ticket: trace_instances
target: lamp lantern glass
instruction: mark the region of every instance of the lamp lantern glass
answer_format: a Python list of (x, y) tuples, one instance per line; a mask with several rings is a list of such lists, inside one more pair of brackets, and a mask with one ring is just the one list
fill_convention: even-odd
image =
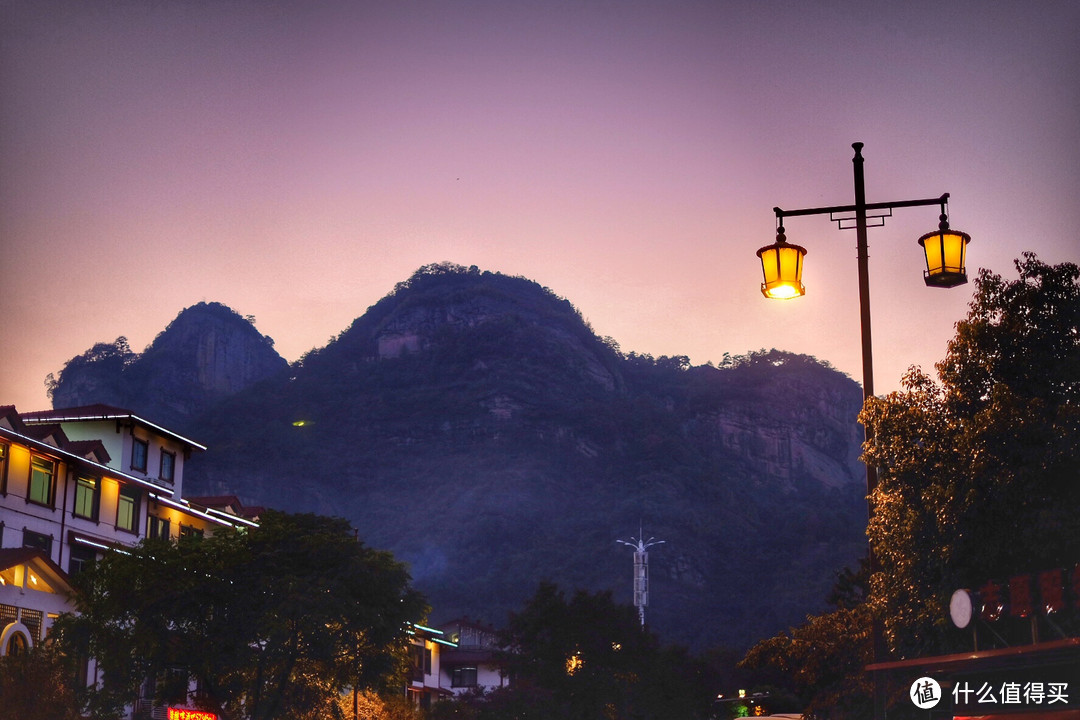
[(971, 238), (968, 234), (946, 228), (923, 235), (917, 242), (924, 248), (927, 269), (924, 273), (924, 279), (927, 286), (949, 288), (967, 283), (966, 266), (966, 247)]
[(760, 288), (765, 297), (775, 299), (791, 299), (805, 294), (805, 288), (802, 283), (803, 260), (807, 250), (799, 246), (787, 243), (780, 236), (774, 244), (759, 249), (756, 254), (761, 259), (764, 281)]

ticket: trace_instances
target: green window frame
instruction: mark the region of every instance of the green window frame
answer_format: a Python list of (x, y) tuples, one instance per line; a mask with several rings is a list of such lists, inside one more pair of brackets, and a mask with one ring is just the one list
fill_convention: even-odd
[(138, 510), (140, 495), (138, 488), (125, 486), (120, 489), (118, 497), (116, 528), (130, 532), (137, 532), (138, 524)]
[(46, 458), (32, 455), (31, 462), (29, 485), (27, 499), (33, 503), (50, 507), (54, 507), (55, 492), (56, 462)]
[(79, 517), (95, 521), (98, 519), (98, 509), (100, 480), (92, 477), (78, 476), (76, 482), (73, 515)]

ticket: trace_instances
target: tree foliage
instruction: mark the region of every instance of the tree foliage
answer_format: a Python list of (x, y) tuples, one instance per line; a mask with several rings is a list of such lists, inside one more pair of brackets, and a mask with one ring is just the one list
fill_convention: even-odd
[(881, 617), (890, 649), (907, 657), (970, 649), (970, 638), (949, 626), (946, 606), (953, 590), (997, 579), (1075, 564), (1080, 558), (1080, 268), (1072, 264), (1050, 266), (1027, 254), (1015, 263), (1020, 279), (1010, 281), (983, 269), (980, 273), (967, 317), (958, 323), (946, 357), (937, 366), (939, 383), (915, 367), (903, 377), (903, 390), (867, 401), (859, 418), (874, 434), (864, 448), (864, 460), (879, 467), (879, 485), (871, 496), (872, 514), (868, 532), (879, 566), (865, 593), (865, 572), (841, 574), (831, 599), (837, 610), (808, 618), (806, 624), (754, 646), (743, 665), (771, 668), (786, 675), (811, 712), (823, 717), (857, 717), (866, 713), (869, 689), (863, 668), (871, 659), (870, 631), (874, 615)]
[(808, 617), (805, 623), (786, 632), (760, 642), (750, 649), (740, 665), (745, 669), (765, 672), (765, 676), (789, 689), (798, 697), (800, 709), (818, 718), (842, 719), (868, 717), (871, 713), (871, 686), (863, 668), (872, 661), (872, 607), (864, 601), (869, 567), (864, 559), (857, 570), (846, 569), (839, 573), (829, 599), (832, 611)]
[(64, 616), (58, 624), (60, 642), (74, 653), (95, 657), (104, 672), (104, 683), (90, 691), (89, 708), (94, 717), (107, 717), (136, 696), (139, 685), (149, 678), (158, 678), (158, 701), (182, 700), (191, 680), (200, 688), (194, 701), (227, 719), (266, 720), (273, 718), (340, 717), (337, 700), (344, 687), (379, 687), (403, 668), (406, 622), (419, 620), (425, 611), (422, 599), (410, 588), (408, 572), (387, 553), (365, 548), (345, 521), (312, 515), (290, 515), (270, 511), (257, 529), (224, 531), (207, 538), (184, 538), (179, 542), (145, 541), (128, 553), (111, 552), (91, 570), (76, 576), (78, 616)]
[(868, 402), (860, 419), (874, 432), (874, 441), (865, 447), (865, 460), (880, 467), (879, 485), (872, 498), (873, 515), (868, 532), (882, 569), (873, 580), (872, 595), (885, 620), (888, 641), (895, 650), (921, 653), (945, 650), (961, 639), (950, 635), (945, 613), (951, 592), (960, 587), (976, 587), (989, 580), (1065, 566), (1080, 561), (1080, 268), (1071, 263), (1050, 266), (1028, 253), (1015, 263), (1020, 278), (1010, 281), (983, 269), (980, 273), (967, 318), (959, 323), (945, 359), (938, 364), (939, 384), (917, 369), (908, 373), (901, 391)]
[(51, 642), (38, 645), (28, 652), (8, 655), (0, 657), (0, 715), (8, 720), (80, 720), (75, 690), (75, 672), (65, 658)]
[(661, 646), (654, 635), (641, 628), (635, 608), (615, 604), (609, 593), (576, 592), (569, 598), (553, 584), (543, 582), (521, 612), (513, 614), (503, 637), (507, 650), (503, 661), (512, 681), (509, 687), (468, 698), (461, 704), (436, 708), (435, 718), (474, 718), (481, 720), (543, 718), (641, 720), (677, 717), (690, 719), (707, 717), (711, 690), (700, 679), (701, 668), (680, 648)]

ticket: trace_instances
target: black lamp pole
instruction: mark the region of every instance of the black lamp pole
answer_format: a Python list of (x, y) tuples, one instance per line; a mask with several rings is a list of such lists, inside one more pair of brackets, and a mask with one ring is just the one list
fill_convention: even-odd
[[(935, 205), (941, 205), (943, 224), (946, 218), (945, 205), (949, 197), (948, 192), (937, 198), (867, 204), (865, 194), (862, 150), (864, 143), (858, 142), (852, 144), (855, 153), (853, 159), (855, 205), (803, 209), (787, 211), (774, 207), (778, 223), (778, 236), (784, 233), (783, 218), (793, 216), (829, 214), (841, 229), (851, 229), (851, 217), (836, 217), (837, 214), (854, 214), (857, 244), (861, 328), (863, 391), (864, 402), (874, 396), (867, 234), (869, 211), (889, 211), (873, 217), (884, 222), (894, 208)], [(881, 623), (875, 619), (873, 630), (873, 643), (874, 661), (881, 659), (886, 653)], [(878, 483), (876, 466), (865, 464), (868, 513), (872, 517), (873, 509), (870, 497)], [(874, 717), (883, 717), (885, 704), (884, 689), (874, 682)], [(872, 545), (869, 550), (869, 570), (872, 576), (879, 568)], [(864, 425), (864, 437), (867, 442), (872, 440), (872, 430)]]

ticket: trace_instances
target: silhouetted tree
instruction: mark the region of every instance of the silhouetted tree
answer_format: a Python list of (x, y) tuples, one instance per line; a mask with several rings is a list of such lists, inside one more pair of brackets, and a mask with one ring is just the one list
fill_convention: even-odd
[(882, 570), (872, 579), (872, 599), (882, 613), (890, 646), (906, 654), (944, 651), (967, 639), (958, 637), (947, 621), (947, 601), (957, 587), (976, 587), (991, 579), (1074, 564), (1080, 556), (1080, 268), (1071, 263), (1047, 266), (1030, 253), (1015, 262), (1020, 279), (1008, 281), (986, 270), (980, 272), (970, 310), (949, 345), (947, 357), (936, 366), (941, 379), (938, 384), (916, 368), (907, 373), (902, 391), (868, 401), (860, 418), (873, 431), (874, 441), (865, 447), (865, 459), (879, 467), (879, 486), (871, 498), (873, 511), (868, 533)]
[[(407, 570), (387, 553), (370, 549), (359, 542), (346, 521), (330, 518), (269, 512), (255, 529), (219, 532), (209, 538), (185, 538), (178, 542), (145, 541), (127, 553), (109, 552), (94, 568), (76, 576), (78, 616), (65, 616), (56, 624), (60, 644), (73, 652), (94, 657), (104, 671), (105, 683), (90, 690), (89, 706), (94, 717), (109, 717), (136, 696), (140, 682), (180, 670), (202, 690), (196, 701), (225, 718), (259, 720), (275, 718), (340, 717), (337, 700), (343, 689), (378, 687), (403, 669), (406, 622), (420, 620), (427, 608), (410, 586)], [(161, 685), (160, 693), (183, 695), (188, 684), (184, 678), (177, 686)]]

